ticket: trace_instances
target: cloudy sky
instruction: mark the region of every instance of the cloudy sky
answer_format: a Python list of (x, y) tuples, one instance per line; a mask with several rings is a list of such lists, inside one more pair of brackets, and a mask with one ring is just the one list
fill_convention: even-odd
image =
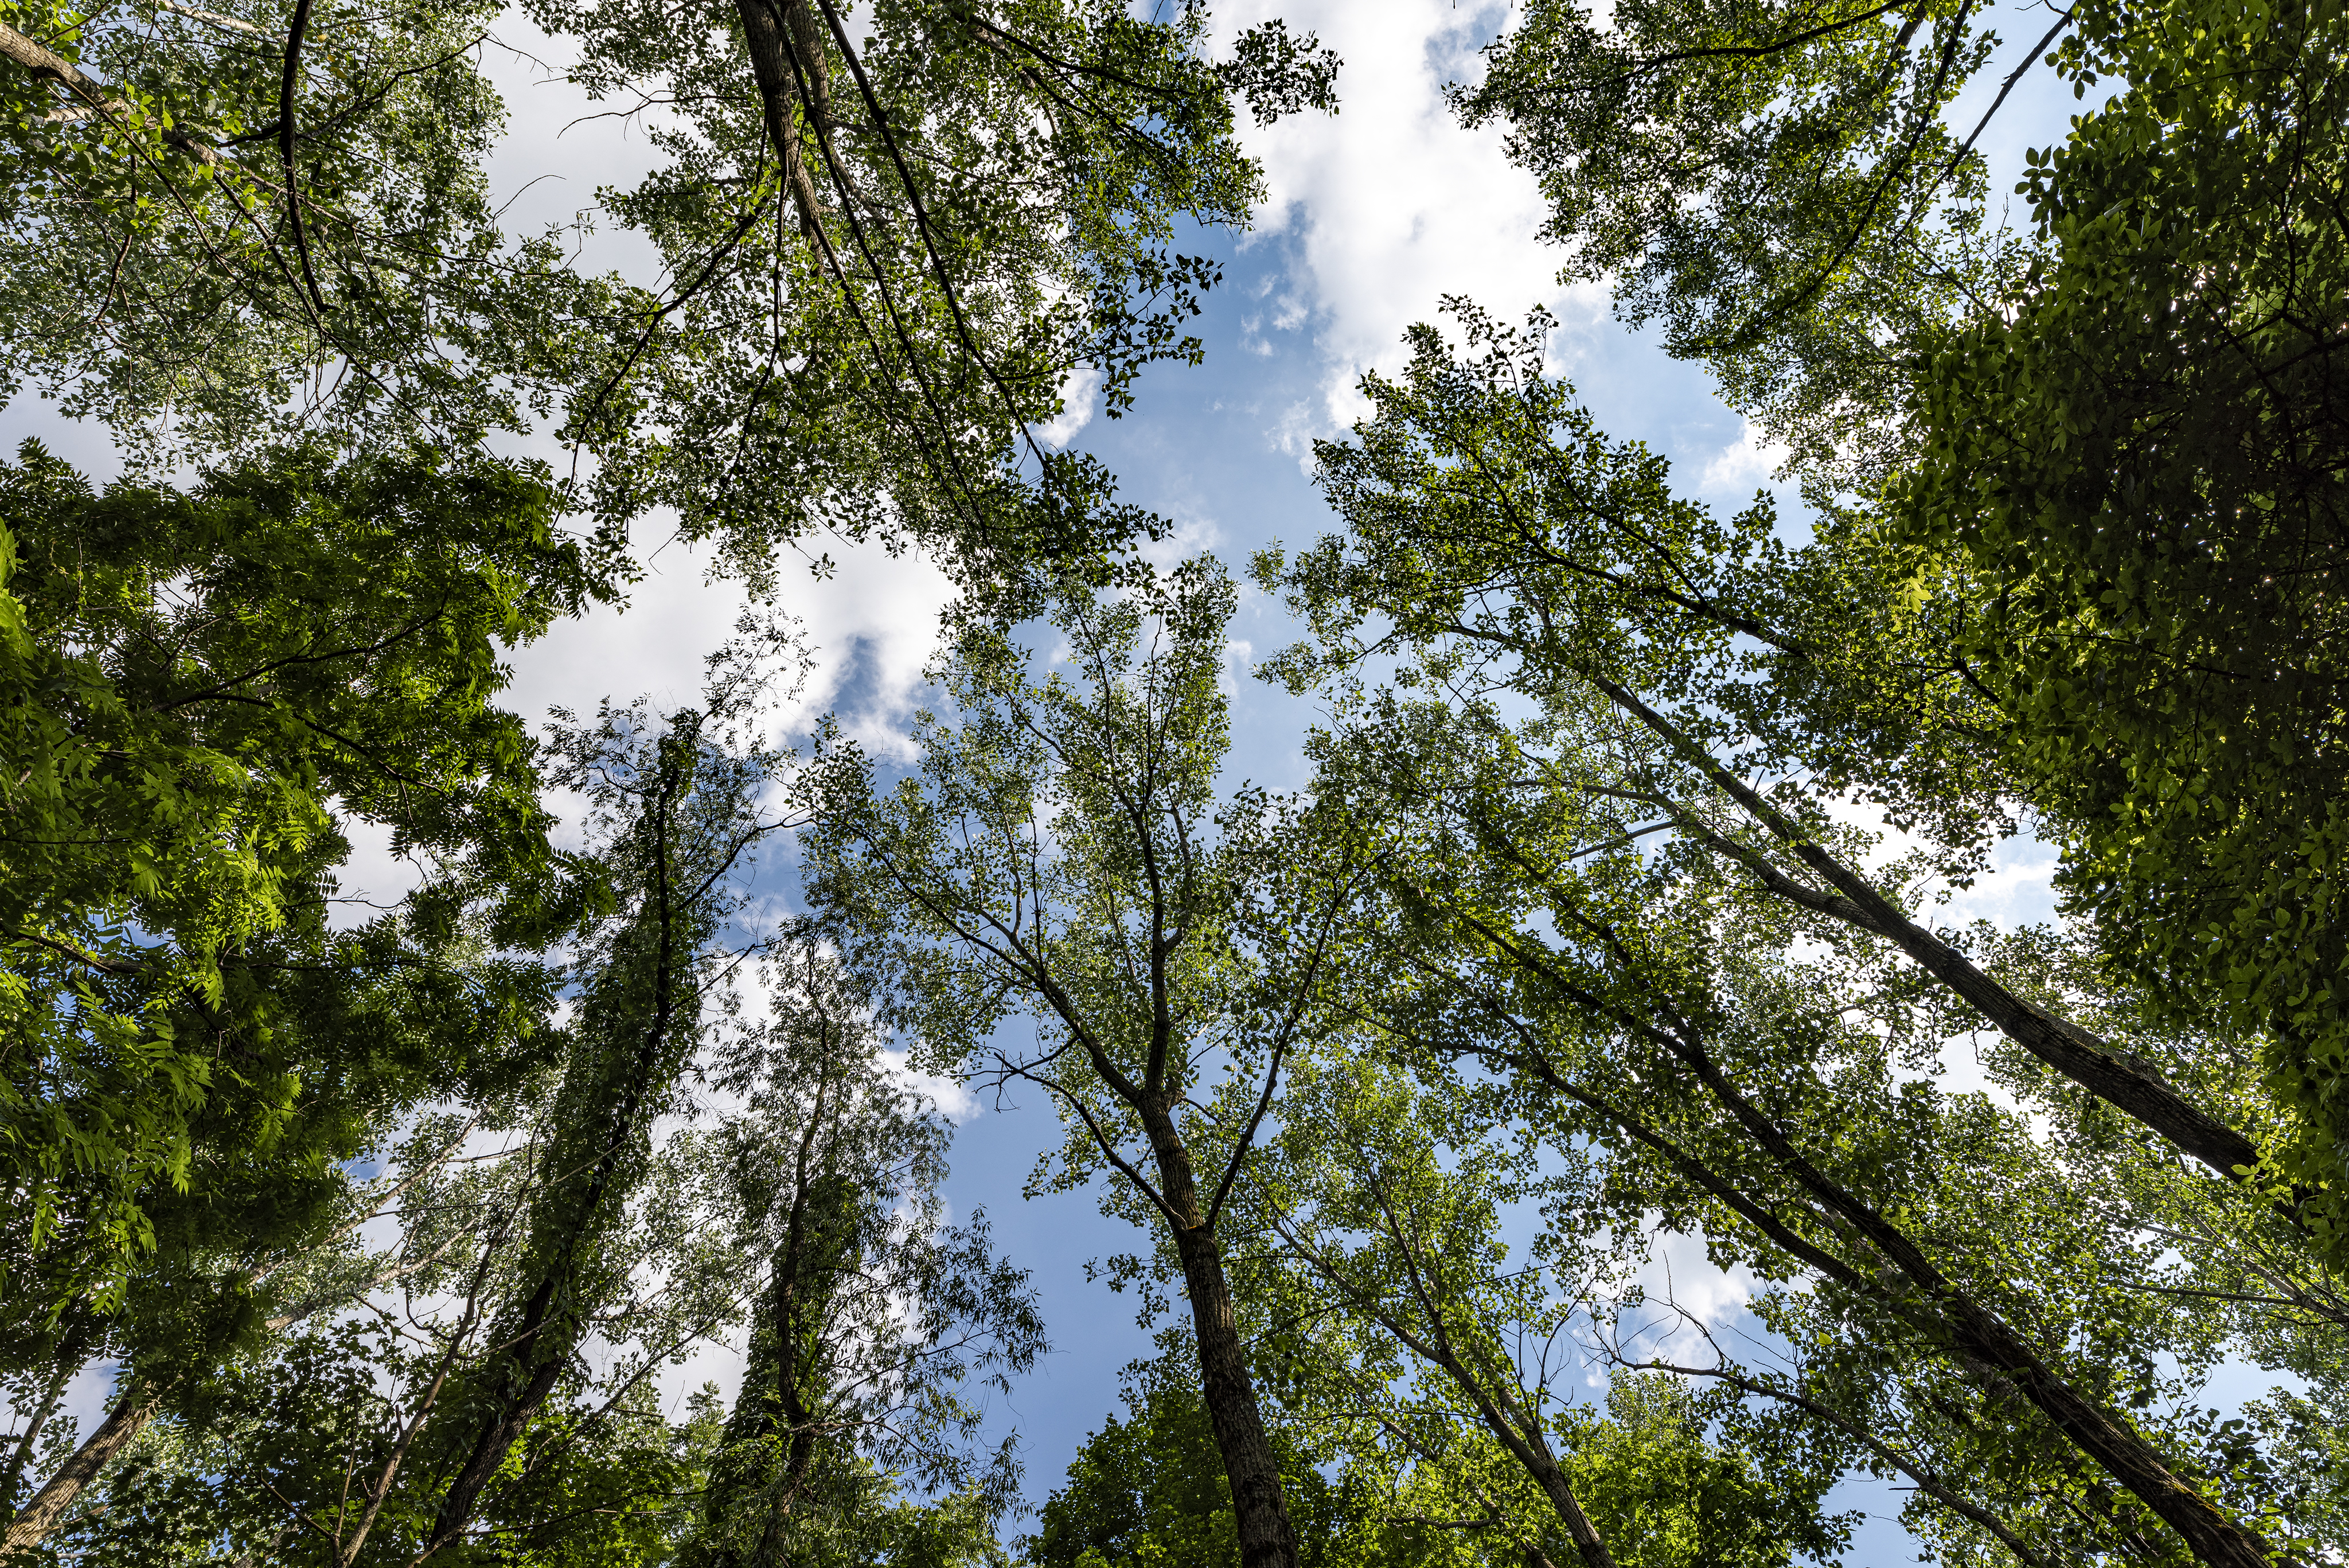
[[(1270, 195), (1248, 235), (1200, 235), (1184, 244), (1223, 259), (1226, 276), (1200, 325), (1207, 364), (1150, 371), (1133, 412), (1113, 422), (1079, 403), (1061, 431), (1118, 471), (1127, 497), (1176, 521), (1184, 546), (1216, 551), (1237, 567), (1267, 543), (1305, 544), (1332, 524), (1309, 478), (1310, 441), (1341, 432), (1359, 408), (1354, 384), (1365, 368), (1398, 366), (1403, 328), (1435, 317), (1440, 296), (1462, 293), (1506, 318), (1544, 304), (1563, 323), (1554, 353), (1609, 433), (1640, 439), (1670, 457), (1685, 493), (1737, 507), (1771, 482), (1772, 456), (1742, 419), (1713, 397), (1709, 379), (1612, 322), (1603, 295), (1557, 285), (1558, 256), (1536, 240), (1541, 213), (1533, 180), (1504, 161), (1497, 134), (1463, 132), (1444, 108), (1443, 84), (1471, 73), (1505, 14), (1433, 0), (1289, 0), (1245, 5), (1221, 18), (1230, 29), (1278, 12), (1343, 57), (1339, 117), (1303, 116), (1253, 135)], [(952, 1194), (958, 1210), (986, 1206), (1004, 1250), (1037, 1271), (1055, 1351), (999, 1416), (1026, 1440), (1032, 1497), (1056, 1484), (1078, 1444), (1113, 1409), (1119, 1368), (1151, 1349), (1131, 1298), (1084, 1280), (1087, 1261), (1135, 1247), (1139, 1239), (1076, 1196), (1019, 1199), (1037, 1152), (1060, 1137), (1050, 1108), (1030, 1096), (1005, 1107), (962, 1099)], [(807, 709), (838, 709), (874, 743), (901, 734), (946, 592), (935, 569), (872, 550), (838, 553), (838, 576), (796, 599), (821, 659)], [(566, 628), (520, 662), (524, 701), (581, 705), (647, 689), (682, 700), (695, 689), (701, 655), (727, 624), (691, 556), (671, 549), (626, 614)], [(1297, 740), (1311, 711), (1249, 678), (1248, 666), (1296, 635), (1275, 604), (1251, 593), (1236, 625), (1236, 774), (1278, 788), (1304, 783)], [(518, 119), (508, 176), (565, 175), (550, 213), (586, 198), (576, 179), (584, 130), (555, 138), (556, 119)], [(2025, 846), (1974, 893), (1967, 915), (2035, 915), (2045, 907), (2044, 856)], [(2059, 137), (2069, 102), (2014, 105), (1989, 148), (2002, 172), (2020, 165), (2022, 148)], [(1682, 1298), (1733, 1319), (1740, 1296), (1688, 1244), (1671, 1249), (1672, 1279)], [(1844, 1502), (1880, 1516), (1856, 1542), (1856, 1563), (1912, 1558), (1889, 1518), (1900, 1500), (1888, 1491), (1852, 1488)], [(727, 1358), (711, 1356), (688, 1375), (728, 1376)], [(628, 157), (620, 141), (584, 166)], [(1801, 525), (1792, 493), (1782, 497), (1791, 527)]]
[[(1472, 73), (1505, 13), (1438, 0), (1248, 0), (1218, 19), (1226, 33), (1277, 12), (1341, 55), (1340, 116), (1298, 118), (1253, 135), (1270, 194), (1248, 235), (1195, 235), (1182, 246), (1222, 258), (1226, 275), (1201, 325), (1208, 363), (1149, 372), (1133, 413), (1111, 422), (1080, 401), (1057, 432), (1097, 452), (1121, 474), (1127, 497), (1176, 520), (1185, 547), (1217, 551), (1237, 567), (1266, 543), (1304, 544), (1332, 524), (1309, 479), (1309, 441), (1341, 431), (1357, 409), (1354, 382), (1365, 368), (1399, 364), (1402, 330), (1434, 317), (1440, 295), (1463, 294), (1506, 318), (1545, 304), (1563, 323), (1555, 351), (1605, 429), (1667, 453), (1684, 493), (1737, 506), (1770, 483), (1771, 454), (1697, 371), (1610, 321), (1603, 296), (1557, 284), (1557, 256), (1535, 239), (1541, 214), (1533, 182), (1502, 159), (1497, 133), (1464, 133), (1444, 109), (1442, 85)], [(952, 1194), (958, 1210), (987, 1207), (1005, 1249), (1035, 1269), (1048, 1306), (1055, 1353), (999, 1416), (1025, 1435), (1034, 1496), (1056, 1482), (1078, 1443), (1113, 1407), (1118, 1368), (1150, 1347), (1125, 1299), (1083, 1281), (1083, 1263), (1136, 1242), (1079, 1197), (1019, 1199), (1036, 1151), (1059, 1136), (1049, 1107), (1030, 1101), (1001, 1108), (963, 1100)], [(517, 659), (517, 704), (533, 714), (556, 704), (591, 711), (599, 698), (690, 701), (705, 656), (733, 623), (736, 595), (704, 579), (702, 561), (654, 529), (640, 540), (654, 569), (626, 608), (565, 626)], [(821, 659), (803, 711), (836, 709), (874, 743), (901, 734), (946, 594), (940, 574), (916, 558), (836, 549), (837, 574), (791, 597)], [(648, 163), (646, 150), (611, 121), (570, 124), (588, 105), (521, 53), (491, 57), (515, 112), (496, 172), (519, 229), (592, 205), (595, 189)], [(1302, 783), (1296, 741), (1310, 712), (1249, 678), (1249, 665), (1294, 636), (1275, 606), (1252, 595), (1236, 625), (1236, 774), (1278, 788)], [(2025, 147), (2060, 138), (2069, 99), (2012, 105), (1985, 144), (2006, 187)], [(2007, 916), (2044, 907), (2044, 857), (2024, 848), (1977, 896), (1971, 912)], [(0, 435), (43, 434), (61, 453), (104, 471), (105, 441), (22, 404), (0, 416)], [(1677, 1259), (1676, 1279), (1733, 1314), (1734, 1288), (1704, 1280), (1692, 1249)], [(645, 254), (624, 235), (604, 237), (593, 260), (641, 274)], [(1853, 1561), (1891, 1560), (1892, 1538), (1872, 1532)], [(726, 1380), (731, 1369), (721, 1355), (693, 1369)], [(388, 887), (397, 871), (371, 866), (364, 876)], [(1896, 1501), (1878, 1492), (1860, 1500), (1886, 1513)], [(508, 41), (533, 47), (516, 18)]]

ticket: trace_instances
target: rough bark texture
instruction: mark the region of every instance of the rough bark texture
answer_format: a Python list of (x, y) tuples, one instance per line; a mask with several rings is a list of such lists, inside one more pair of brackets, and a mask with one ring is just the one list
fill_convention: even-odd
[(822, 114), (828, 91), (828, 74), (820, 40), (802, 5), (790, 4), (788, 33), (783, 11), (788, 0), (738, 0), (737, 9), (744, 32), (748, 57), (761, 99), (764, 125), (781, 170), (783, 183), (799, 210), (802, 234), (812, 235), (819, 220), (820, 205), (812, 178), (803, 157), (799, 109), (803, 100), (801, 78), (808, 78), (808, 94), (817, 101), (810, 118)]
[(160, 1403), (145, 1388), (135, 1386), (122, 1397), (109, 1415), (14, 1519), (0, 1544), (0, 1557), (36, 1546), (54, 1529), (65, 1512), (112, 1459), (153, 1417)]
[(1139, 1108), (1152, 1146), (1193, 1312), (1202, 1376), (1202, 1393), (1231, 1487), (1241, 1568), (1297, 1568), (1299, 1548), (1286, 1509), (1277, 1464), (1244, 1358), (1243, 1348), (1217, 1241), (1200, 1215), (1196, 1185), (1187, 1152), (1165, 1106), (1154, 1096)]

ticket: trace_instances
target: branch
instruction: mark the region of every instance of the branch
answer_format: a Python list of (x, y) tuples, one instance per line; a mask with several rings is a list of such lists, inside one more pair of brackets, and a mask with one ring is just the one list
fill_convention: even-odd
[(1916, 1482), (1920, 1490), (1957, 1513), (1991, 1532), (2029, 1568), (2053, 1568), (2051, 1562), (2022, 1541), (1999, 1518), (1960, 1495), (1937, 1474), (1913, 1462), (1838, 1411), (1802, 1395), (1722, 1369), (1688, 1368), (1659, 1360), (1628, 1365), (1635, 1370), (1656, 1370), (1682, 1376), (1714, 1378), (1746, 1392), (1790, 1404), (1836, 1427)]
[(1054, 1080), (1013, 1063), (999, 1053), (996, 1059), (1006, 1075), (1039, 1084), (1068, 1103), (1084, 1123), (1102, 1155), (1154, 1204), (1177, 1233), (1188, 1230), (1157, 1189), (1117, 1151), (1109, 1137), (1081, 1097)]
[(281, 83), (278, 135), (281, 161), (286, 182), (286, 209), (304, 281), (320, 318), (330, 313), (315, 276), (301, 205), (301, 195), (294, 156), (295, 135), (295, 99), (301, 55), (311, 11), (311, 0), (296, 0), (285, 47)]
[(2147, 1064), (2122, 1053), (2092, 1033), (2023, 1000), (1986, 974), (1956, 950), (1910, 921), (1864, 878), (1847, 867), (1797, 825), (1673, 724), (1630, 692), (1601, 676), (1590, 675), (1593, 685), (1650, 729), (1849, 899), (1857, 913), (1847, 914), (1832, 901), (1787, 883), (1770, 889), (1789, 899), (1884, 936), (2018, 1044), (2055, 1071), (2137, 1120), (2231, 1181), (2251, 1180), (2263, 1161), (2251, 1140), (2190, 1104)]
[[(130, 123), (140, 125), (147, 123), (146, 114), (83, 72), (73, 63), (6, 25), (0, 23), (0, 54), (36, 76), (57, 81), (85, 101), (86, 112), (104, 116), (115, 110), (128, 110), (137, 118)], [(209, 167), (222, 166), (224, 161), (212, 147), (173, 126), (160, 130), (161, 140)], [(78, 112), (58, 118), (80, 118)]]

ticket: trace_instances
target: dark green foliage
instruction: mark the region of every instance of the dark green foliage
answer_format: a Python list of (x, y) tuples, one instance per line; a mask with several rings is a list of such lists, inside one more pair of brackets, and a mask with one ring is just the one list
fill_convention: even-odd
[[(992, 1527), (1019, 1478), (1015, 1452), (980, 1446), (972, 1382), (1002, 1387), (1040, 1351), (1040, 1329), (1025, 1274), (993, 1257), (983, 1214), (948, 1226), (942, 1206), (946, 1125), (889, 1074), (864, 1005), (813, 942), (791, 930), (758, 945), (757, 981), (775, 1017), (747, 1025), (724, 929), (740, 910), (734, 859), (758, 839), (761, 753), (734, 754), (709, 742), (695, 713), (663, 724), (627, 710), (564, 737), (564, 781), (590, 798), (591, 852), (617, 905), (575, 942), (579, 969), (554, 1065), (456, 1114), (434, 1110), (378, 1146), (387, 1174), (346, 1187), (346, 1207), (392, 1239), (319, 1248), (288, 1313), (159, 1391), (157, 1416), (41, 1544), (45, 1557), (101, 1564), (175, 1562), (219, 1546), (318, 1568), (433, 1561), (533, 1563), (873, 1564), (903, 1551), (946, 1568), (993, 1563)], [(750, 1362), (730, 1420), (706, 1389), (678, 1419), (664, 1411), (657, 1378), (678, 1359), (738, 1330)], [(142, 1270), (126, 1314), (142, 1324), (157, 1314), (140, 1293), (165, 1270)]]
[(1926, 366), (1915, 396), (1928, 442), (1919, 472), (1898, 491), (1889, 532), (1918, 556), (1920, 578), (1947, 571), (1966, 618), (1960, 646), (2008, 720), (2013, 767), (2067, 851), (2062, 882), (2116, 961), (2182, 1019), (2214, 1008), (2270, 1039), (2274, 1087), (2302, 1126), (2271, 1157), (2271, 1179), (2323, 1193), (2304, 1212), (2343, 1245), (2343, 1149), (2349, 1147), (2349, 917), (2340, 888), (2349, 826), (2349, 730), (2343, 709), (2344, 527), (2344, 348), (2336, 318), (2349, 256), (2337, 193), (2349, 161), (2349, 26), (2335, 5), (2241, 9), (2185, 4), (2089, 7), (2066, 67), (2085, 82), (2118, 74), (2126, 89), (2032, 165), (2023, 187), (2053, 256), (2014, 296), (2010, 318), (1987, 315)]
[[(172, 1418), (157, 1424), (109, 1473), (86, 1507), (47, 1544), (96, 1568), (159, 1568), (203, 1563), (223, 1543), (290, 1566), (336, 1568), (336, 1532), (348, 1547), (361, 1543), (357, 1523), (382, 1454), (398, 1434), (398, 1411), (381, 1399), (376, 1378), (408, 1363), (395, 1336), (350, 1324), (294, 1338), (268, 1358), (234, 1367)], [(511, 1561), (548, 1568), (670, 1562), (707, 1464), (709, 1432), (689, 1420), (671, 1426), (650, 1397), (634, 1397), (595, 1422), (581, 1410), (560, 1411), (533, 1431), (517, 1482), (501, 1498), (486, 1536)], [(366, 1534), (368, 1563), (406, 1562), (431, 1519), (429, 1494), (400, 1486)], [(446, 1554), (450, 1563), (482, 1562), (490, 1553), (466, 1549)]]

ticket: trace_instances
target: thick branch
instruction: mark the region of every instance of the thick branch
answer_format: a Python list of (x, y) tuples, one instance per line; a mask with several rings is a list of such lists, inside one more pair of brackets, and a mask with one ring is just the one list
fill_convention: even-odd
[[(132, 128), (146, 124), (145, 112), (127, 102), (109, 88), (83, 73), (76, 65), (5, 24), (0, 24), (0, 57), (5, 57), (35, 76), (58, 81), (81, 100), (86, 113), (122, 116)], [(223, 161), (211, 146), (174, 126), (161, 130), (161, 140), (210, 167), (222, 166)], [(69, 114), (61, 118), (79, 118), (78, 114)]]

